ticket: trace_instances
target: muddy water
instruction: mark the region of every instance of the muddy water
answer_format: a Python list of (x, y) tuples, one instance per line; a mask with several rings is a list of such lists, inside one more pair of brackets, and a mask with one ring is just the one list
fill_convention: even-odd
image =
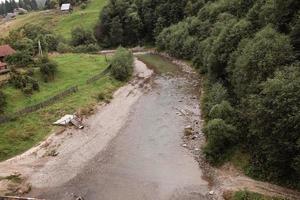
[(203, 175), (192, 155), (182, 145), (182, 139), (183, 131), (185, 126), (191, 123), (184, 115), (180, 114), (179, 110), (184, 110), (189, 113), (193, 113), (194, 118), (199, 118), (198, 95), (199, 90), (196, 74), (184, 72), (174, 67), (174, 69), (166, 73), (159, 73), (153, 78), (152, 89), (144, 94), (139, 100), (132, 110), (127, 122), (117, 137), (113, 140), (105, 151), (99, 154), (87, 164), (80, 174), (67, 183), (56, 188), (49, 188), (42, 191), (37, 196), (42, 198), (55, 200), (62, 199), (75, 199), (76, 196), (82, 196), (86, 200), (166, 200), (170, 199), (179, 200), (205, 200), (208, 189), (208, 184), (202, 177)]

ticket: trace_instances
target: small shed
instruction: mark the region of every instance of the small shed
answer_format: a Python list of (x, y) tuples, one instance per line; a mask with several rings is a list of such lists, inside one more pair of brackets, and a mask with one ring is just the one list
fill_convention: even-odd
[(71, 12), (72, 11), (72, 7), (70, 3), (66, 3), (68, 4), (62, 4), (61, 7), (61, 11), (64, 12)]
[(0, 63), (1, 61), (3, 62), (5, 57), (9, 56), (15, 53), (16, 53), (16, 51), (8, 45), (3, 45), (1, 46), (0, 47)]

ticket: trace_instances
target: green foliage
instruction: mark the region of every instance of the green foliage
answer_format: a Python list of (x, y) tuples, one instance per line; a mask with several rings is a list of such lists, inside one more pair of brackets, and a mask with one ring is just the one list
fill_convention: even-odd
[(11, 65), (18, 67), (29, 67), (33, 65), (34, 65), (34, 61), (32, 55), (27, 51), (18, 51), (14, 54), (9, 56), (4, 60)]
[(6, 106), (7, 105), (6, 98), (5, 94), (1, 91), (0, 92), (0, 114), (2, 114), (3, 113)]
[(204, 132), (207, 137), (207, 143), (204, 149), (204, 152), (206, 156), (207, 160), (213, 164), (218, 164), (222, 163), (226, 158), (227, 160), (227, 155), (230, 151), (237, 138), (236, 135), (237, 130), (234, 126), (227, 124), (224, 120), (220, 119), (214, 119), (210, 121), (205, 126), (203, 130)]
[(16, 88), (21, 90), (24, 94), (29, 95), (30, 95), (34, 92), (32, 91), (39, 91), (39, 85), (37, 81), (31, 77), (25, 74), (22, 74), (14, 69), (12, 69), (10, 73), (10, 77), (9, 82), (11, 84)]
[(105, 47), (123, 45), (136, 45), (143, 41), (152, 42), (155, 37), (160, 33), (163, 28), (179, 21), (183, 19), (185, 7), (187, 0), (177, 0), (171, 1), (165, 0), (157, 1), (153, 0), (141, 1), (136, 1), (124, 0), (118, 1), (110, 0), (107, 6), (105, 6), (100, 16), (100, 20), (96, 27), (96, 37), (100, 44)]
[(228, 123), (232, 122), (232, 121), (234, 117), (234, 109), (230, 104), (228, 101), (223, 101), (219, 104), (217, 104), (212, 107), (209, 113), (209, 118), (212, 119), (222, 119), (226, 122)]
[(216, 83), (212, 85), (210, 85), (206, 83), (205, 89), (206, 87), (207, 89), (202, 97), (202, 110), (203, 114), (206, 119), (209, 119), (209, 114), (211, 110), (215, 105), (220, 104), (228, 99), (228, 93), (226, 89), (222, 84), (218, 83)]
[[(216, 127), (231, 128), (237, 130), (234, 138), (237, 146), (243, 148), (250, 157), (251, 168), (249, 172), (257, 177), (296, 186), (300, 168), (299, 141), (296, 132), (299, 123), (298, 112), (299, 104), (295, 103), (299, 97), (296, 89), (298, 79), (294, 77), (289, 77), (289, 84), (285, 67), (299, 60), (300, 44), (299, 40), (300, 32), (300, 0), (225, 0), (203, 1), (190, 0), (180, 3), (176, 1), (170, 2), (162, 1), (158, 2), (150, 1), (122, 1), (125, 10), (115, 8), (121, 3), (113, 0), (101, 17), (102, 35), (105, 41), (110, 41), (111, 36), (104, 31), (111, 30), (110, 25), (113, 17), (118, 17), (118, 43), (126, 44), (124, 34), (126, 28), (122, 16), (126, 9), (136, 5), (142, 24), (139, 36), (135, 43), (147, 41), (155, 42), (158, 49), (166, 52), (175, 57), (192, 60), (195, 67), (206, 76), (208, 81), (204, 86), (204, 93), (202, 97), (202, 111), (206, 120), (221, 120), (210, 124), (213, 134), (220, 136), (216, 142), (208, 136), (208, 144), (206, 148), (206, 154), (210, 161), (218, 163), (227, 157), (219, 152), (232, 141), (228, 134), (222, 137), (223, 132)], [(280, 91), (275, 91), (275, 82), (279, 82), (279, 73), (284, 77), (283, 81), (290, 90), (280, 85)], [(184, 13), (184, 17), (169, 15), (175, 3), (178, 10)], [(296, 65), (293, 73), (296, 77), (297, 71), (300, 67)]]
[(283, 65), (288, 64), (294, 59), (293, 54), (293, 49), (291, 45), (288, 37), (278, 33), (277, 33), (272, 27), (268, 26), (257, 33), (253, 39), (245, 41), (245, 43), (242, 43), (237, 51), (232, 56), (231, 63), (228, 70), (230, 71), (231, 75), (230, 79), (233, 86), (234, 90), (238, 97), (257, 92), (259, 84), (267, 79), (267, 78), (272, 76), (276, 69), (280, 69)]
[(14, 48), (19, 51), (26, 51), (30, 53), (32, 55), (36, 55), (38, 52), (38, 43), (40, 42), (43, 51), (55, 51), (57, 50), (57, 46), (60, 40), (60, 38), (51, 32), (52, 31), (47, 30), (40, 26), (31, 24), (27, 24), (15, 30), (10, 32), (8, 37), (6, 39), (7, 43), (8, 43)]
[(277, 72), (274, 77), (269, 79), (261, 85), (262, 89), (260, 93), (252, 96), (251, 98), (247, 99), (244, 113), (247, 113), (247, 117), (249, 120), (249, 130), (248, 137), (251, 138), (252, 158), (252, 175), (262, 178), (277, 181), (286, 180), (288, 185), (299, 180), (299, 164), (300, 148), (299, 144), (300, 138), (299, 132), (300, 116), (300, 64), (296, 64)]
[(96, 44), (90, 44), (86, 45), (80, 45), (74, 48), (74, 52), (79, 53), (95, 53), (99, 51), (100, 49), (98, 45)]
[(96, 40), (92, 32), (83, 28), (84, 27), (75, 27), (71, 32), (72, 37), (71, 38), (71, 44), (76, 47), (77, 46), (82, 45), (86, 45), (95, 44), (96, 42)]
[(57, 47), (57, 51), (60, 53), (69, 53), (74, 51), (73, 47), (69, 45), (62, 42), (60, 42)]
[(266, 196), (256, 193), (245, 190), (240, 190), (242, 191), (235, 192), (233, 196), (230, 200), (284, 200), (280, 198)]
[(50, 59), (46, 56), (42, 56), (44, 57), (39, 58), (37, 65), (40, 69), (40, 71), (44, 81), (47, 82), (54, 80), (55, 75), (57, 72), (57, 63), (53, 62), (55, 61), (48, 60)]
[(132, 74), (133, 70), (133, 56), (131, 52), (125, 49), (126, 48), (119, 47), (116, 52), (112, 59), (111, 64), (111, 72), (112, 76), (118, 80), (123, 81), (127, 80)]

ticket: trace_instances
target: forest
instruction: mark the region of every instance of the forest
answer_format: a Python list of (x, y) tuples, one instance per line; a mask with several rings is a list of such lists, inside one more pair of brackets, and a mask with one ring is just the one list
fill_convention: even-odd
[(243, 169), (247, 175), (260, 179), (291, 187), (300, 189), (300, 51), (300, 0), (294, 0), (128, 0), (110, 0), (108, 4), (100, 14), (99, 21), (95, 29), (95, 35), (100, 45), (105, 48), (109, 47), (143, 45), (155, 45), (158, 50), (166, 52), (175, 57), (192, 61), (194, 67), (202, 74), (204, 91), (201, 104), (205, 123), (203, 130), (207, 138), (207, 143), (204, 149), (207, 160), (211, 163), (218, 166), (229, 160), (237, 152), (249, 159)]

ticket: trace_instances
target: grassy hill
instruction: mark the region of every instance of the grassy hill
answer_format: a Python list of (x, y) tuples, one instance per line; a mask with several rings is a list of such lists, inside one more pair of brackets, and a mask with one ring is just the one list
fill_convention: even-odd
[(82, 26), (88, 29), (92, 29), (96, 23), (98, 19), (99, 14), (105, 4), (106, 4), (107, 0), (91, 0), (86, 9), (82, 10), (82, 9), (76, 7), (71, 14), (63, 13), (58, 10), (50, 10), (34, 12), (29, 13), (25, 15), (20, 15), (14, 20), (4, 23), (0, 24), (0, 28), (1, 32), (0, 37), (4, 37), (8, 35), (9, 31), (20, 27), (28, 23), (37, 24), (53, 30), (67, 39), (71, 38), (70, 37), (70, 32), (74, 27), (78, 26)]
[(42, 140), (53, 130), (57, 129), (51, 124), (55, 121), (66, 114), (71, 114), (79, 110), (84, 113), (98, 103), (99, 99), (97, 98), (99, 94), (110, 94), (122, 84), (109, 76), (104, 76), (98, 80), (90, 84), (86, 84), (87, 80), (105, 69), (107, 65), (104, 56), (83, 54), (65, 54), (51, 57), (51, 59), (58, 63), (58, 72), (57, 76), (53, 82), (45, 83), (40, 81), (40, 91), (35, 93), (30, 97), (25, 96), (25, 95), (11, 86), (7, 85), (3, 91), (8, 97), (8, 107), (5, 113), (9, 113), (44, 100), (62, 91), (71, 86), (78, 85), (78, 92), (68, 96), (51, 105), (32, 113), (26, 115), (8, 123), (0, 124), (0, 161), (7, 159), (28, 149)]

